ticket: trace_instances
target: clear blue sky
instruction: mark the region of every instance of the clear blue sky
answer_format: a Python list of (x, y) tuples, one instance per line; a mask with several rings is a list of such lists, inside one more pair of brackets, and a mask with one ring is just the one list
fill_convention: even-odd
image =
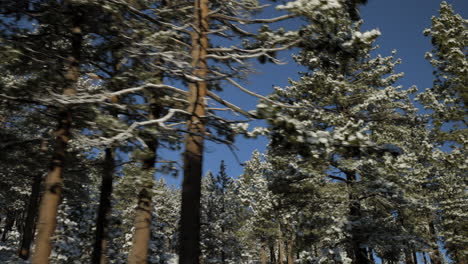
[[(398, 83), (407, 88), (415, 84), (421, 92), (432, 85), (432, 67), (424, 58), (425, 51), (431, 51), (430, 39), (423, 36), (422, 31), (431, 26), (431, 17), (437, 14), (441, 1), (437, 0), (369, 0), (369, 3), (361, 8), (361, 15), (364, 22), (362, 29), (366, 30), (377, 28), (383, 33), (376, 43), (381, 47), (377, 52), (383, 55), (389, 55), (394, 48), (398, 51), (397, 55), (403, 62), (396, 70), (405, 73), (405, 77)], [(260, 65), (256, 68), (259, 73), (251, 75), (248, 82), (243, 84), (248, 88), (263, 95), (271, 93), (273, 86), (286, 86), (289, 77), (294, 80), (298, 79), (297, 72), (301, 70), (289, 56), (295, 51), (287, 51), (279, 55), (287, 64), (282, 66), (268, 65)], [(243, 171), (242, 167), (227, 147), (207, 142), (204, 159), (204, 172), (209, 170), (217, 172), (221, 160), (225, 160), (228, 174), (232, 177), (238, 177)], [(240, 161), (244, 162), (249, 159), (252, 152), (256, 149), (264, 152), (267, 142), (266, 138), (252, 139), (245, 139), (239, 136), (235, 145), (239, 149), (236, 153)], [(228, 100), (249, 110), (254, 110), (258, 100), (249, 95), (245, 94), (236, 88), (228, 86), (221, 94)], [(453, 0), (447, 2), (452, 5), (456, 13), (461, 14), (464, 18), (468, 18), (468, 0)], [(271, 8), (260, 17), (272, 17), (280, 14)], [(166, 177), (169, 184), (177, 184), (182, 181), (182, 172), (177, 179)], [(287, 28), (294, 28), (298, 25), (297, 21), (281, 25)], [(262, 125), (262, 122), (256, 122), (257, 125)]]

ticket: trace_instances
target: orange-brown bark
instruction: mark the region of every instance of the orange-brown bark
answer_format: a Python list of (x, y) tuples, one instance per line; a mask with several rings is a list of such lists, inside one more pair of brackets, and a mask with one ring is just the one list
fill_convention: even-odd
[[(138, 196), (137, 206), (135, 214), (134, 227), (134, 231), (132, 245), (128, 260), (128, 264), (138, 264), (147, 263), (149, 243), (151, 236), (151, 225), (152, 203), (152, 194), (151, 196), (154, 180), (154, 175), (150, 174), (144, 186), (141, 186)], [(148, 155), (142, 161), (142, 165), (143, 173), (152, 173), (157, 156), (156, 154), (159, 144), (158, 140), (152, 137), (150, 137), (144, 141), (148, 148)], [(155, 119), (160, 117), (162, 111), (162, 107), (157, 100), (157, 94), (152, 94), (149, 100), (149, 119)], [(162, 82), (162, 74), (158, 72), (157, 76), (158, 82)], [(148, 175), (144, 175), (144, 177), (148, 177)]]
[[(38, 230), (32, 262), (34, 264), (40, 264), (49, 263), (49, 258), (52, 248), (52, 239), (56, 226), (58, 208), (61, 198), (63, 187), (63, 174), (67, 145), (70, 139), (70, 132), (72, 120), (72, 114), (70, 109), (63, 108), (58, 115), (58, 125), (55, 131), (55, 135), (53, 155), (51, 165), (47, 176), (45, 180), (45, 187), (39, 209), (39, 215), (37, 224)], [(76, 93), (75, 84), (79, 77), (79, 65), (82, 37), (82, 32), (79, 24), (80, 21), (77, 17), (71, 30), (72, 34), (71, 44), (72, 42), (71, 53), (66, 63), (65, 86), (63, 93), (65, 95), (72, 95)]]
[(185, 139), (184, 166), (184, 178), (182, 186), (181, 230), (179, 264), (195, 264), (199, 263), (200, 249), (200, 205), (203, 151), (204, 144), (205, 122), (204, 118), (206, 109), (205, 100), (207, 89), (207, 83), (205, 80), (208, 72), (206, 59), (209, 40), (208, 39), (208, 0), (195, 0), (195, 20), (194, 24), (196, 29), (192, 34), (192, 65), (194, 68), (194, 75), (202, 79), (201, 81), (191, 83), (189, 87), (189, 103), (188, 112), (191, 114), (187, 122), (187, 128), (188, 132)]

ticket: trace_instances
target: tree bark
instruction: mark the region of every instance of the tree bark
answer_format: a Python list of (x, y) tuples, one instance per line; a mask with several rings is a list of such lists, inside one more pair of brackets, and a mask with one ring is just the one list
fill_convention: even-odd
[(275, 251), (274, 244), (274, 240), (270, 245), (269, 249), (270, 255), (270, 261), (272, 264), (276, 263)]
[[(356, 177), (355, 172), (346, 172), (346, 178), (348, 183), (349, 195), (349, 207), (350, 217), (352, 220), (357, 219), (361, 216), (361, 210), (360, 203), (353, 194), (352, 189), (352, 185), (356, 183)], [(361, 243), (358, 232), (355, 230), (351, 230), (352, 241), (351, 242), (351, 246), (353, 253), (353, 264), (369, 264), (369, 260), (367, 257), (367, 250), (361, 247)]]
[(4, 229), (3, 230), (1, 241), (4, 242), (6, 241), (8, 232), (10, 232), (14, 225), (14, 224), (16, 217), (15, 212), (13, 211), (7, 211), (7, 215), (5, 221)]
[(294, 264), (294, 257), (293, 244), (293, 240), (291, 239), (286, 242), (287, 254), (287, 264)]
[(278, 262), (279, 264), (283, 264), (284, 258), (284, 254), (283, 241), (281, 228), (279, 225), (278, 242)]
[[(153, 171), (157, 157), (157, 150), (159, 146), (159, 141), (151, 136), (144, 140), (148, 148), (148, 153), (142, 161), (142, 168), (147, 178), (144, 184), (139, 192), (134, 224), (134, 230), (132, 246), (128, 259), (128, 264), (140, 264), (147, 263), (149, 243), (151, 236), (151, 225), (152, 203), (152, 191), (154, 184), (154, 178)], [(151, 94), (149, 101), (149, 118), (150, 120), (159, 118), (163, 109), (158, 102), (155, 94)], [(157, 73), (158, 81), (162, 83), (162, 73)]]
[(375, 260), (373, 252), (373, 249), (372, 248), (368, 248), (369, 260), (369, 261), (371, 264), (375, 264)]
[(25, 260), (29, 259), (30, 251), (30, 247), (32, 242), (34, 238), (35, 226), (35, 222), (37, 214), (38, 205), (42, 180), (42, 176), (40, 174), (36, 174), (34, 177), (31, 189), (31, 194), (29, 198), (28, 208), (27, 211), (27, 215), (25, 221), (21, 243), (19, 251), (19, 257)]
[(430, 257), (431, 261), (432, 264), (442, 264), (442, 256), (440, 251), (438, 245), (437, 233), (436, 233), (434, 221), (431, 220), (429, 223), (429, 229), (432, 239), (433, 244), (432, 249), (430, 253)]
[(419, 264), (418, 263), (416, 252), (415, 250), (412, 250), (413, 263), (415, 264)]
[(184, 166), (184, 177), (182, 188), (181, 225), (179, 256), (179, 264), (198, 264), (200, 255), (200, 208), (201, 186), (203, 154), (205, 127), (205, 100), (207, 89), (207, 84), (204, 80), (207, 75), (207, 50), (209, 41), (207, 35), (209, 30), (208, 23), (208, 0), (195, 0), (195, 20), (194, 24), (196, 29), (192, 34), (192, 66), (195, 68), (194, 75), (202, 79), (201, 81), (190, 83), (188, 100), (189, 102), (188, 112), (192, 114), (187, 121), (187, 128), (188, 132), (185, 139)]
[[(38, 231), (34, 253), (32, 259), (32, 264), (40, 264), (49, 263), (49, 258), (52, 248), (52, 237), (56, 227), (58, 206), (60, 202), (63, 186), (63, 172), (68, 141), (70, 140), (70, 132), (72, 120), (72, 112), (68, 108), (63, 108), (58, 115), (58, 125), (55, 131), (54, 147), (52, 161), (48, 174), (45, 180), (45, 189), (39, 206)], [(66, 65), (67, 71), (65, 75), (66, 86), (63, 91), (63, 95), (74, 95), (76, 92), (75, 85), (80, 75), (79, 71), (80, 57), (82, 42), (82, 31), (80, 25), (80, 17), (76, 15), (73, 19), (73, 24), (71, 29), (72, 37), (71, 39), (72, 49)]]
[(423, 261), (424, 264), (428, 264), (428, 259), (427, 261), (426, 253), (425, 252), (421, 252)]
[(405, 264), (414, 264), (413, 261), (412, 256), (410, 250), (405, 250)]
[(96, 223), (95, 242), (94, 244), (91, 262), (94, 264), (103, 264), (107, 263), (106, 252), (108, 240), (108, 220), (107, 218), (110, 213), (111, 209), (111, 198), (113, 186), (114, 162), (114, 150), (109, 147), (105, 149), (105, 155), (104, 166), (102, 174), (100, 193), (100, 201), (99, 205), (97, 218)]
[(262, 241), (260, 256), (261, 260), (261, 264), (267, 264), (266, 247), (266, 242), (264, 241)]

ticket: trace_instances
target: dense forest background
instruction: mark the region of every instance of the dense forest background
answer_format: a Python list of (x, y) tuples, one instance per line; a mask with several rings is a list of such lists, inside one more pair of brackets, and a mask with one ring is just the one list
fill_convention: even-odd
[[(367, 0), (297, 0), (293, 1), (219, 0), (19, 0), (0, 2), (0, 208), (0, 262), (5, 263), (262, 263), (348, 263), (352, 264), (391, 263), (419, 264), (468, 263), (468, 227), (466, 102), (468, 98), (468, 39), (467, 20), (458, 15), (447, 2), (441, 2), (439, 13), (423, 33), (432, 44), (425, 57), (433, 67), (433, 86), (427, 89), (397, 85), (403, 74), (394, 69), (401, 63), (396, 52), (381, 56), (376, 42), (381, 33), (378, 29), (364, 30), (359, 8), (367, 4)], [(248, 161), (238, 161), (243, 167), (242, 175), (228, 175), (225, 161), (203, 175), (208, 143), (222, 145), (234, 151), (238, 137), (269, 139), (265, 152), (254, 151)], [(261, 95), (248, 85), (262, 64), (284, 64), (278, 54), (291, 54), (301, 71), (283, 87), (273, 87), (269, 95)], [(233, 97), (258, 99), (256, 110), (249, 110), (233, 103)], [(184, 180), (181, 185), (167, 185), (165, 178), (178, 175)], [(262, 11), (269, 8), (279, 10), (273, 14)]]

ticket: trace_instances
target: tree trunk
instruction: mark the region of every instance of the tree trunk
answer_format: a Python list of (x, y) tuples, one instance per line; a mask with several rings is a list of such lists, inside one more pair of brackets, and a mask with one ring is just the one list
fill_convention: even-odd
[(267, 264), (266, 247), (266, 242), (264, 241), (262, 241), (260, 256), (261, 260), (261, 264)]
[(372, 248), (368, 248), (369, 260), (371, 264), (375, 264), (375, 259), (374, 257), (373, 250)]
[(467, 260), (468, 256), (465, 254), (465, 250), (464, 252), (463, 249), (456, 251), (455, 259), (455, 263), (460, 264), (467, 264), (468, 258)]
[[(142, 161), (142, 168), (144, 172), (144, 177), (148, 177), (146, 181), (139, 192), (134, 224), (134, 230), (132, 246), (128, 259), (128, 264), (138, 264), (147, 263), (149, 243), (151, 238), (151, 225), (152, 203), (152, 191), (154, 184), (154, 176), (153, 171), (157, 157), (157, 150), (159, 146), (159, 141), (151, 136), (145, 139), (145, 143), (148, 147), (148, 153)], [(152, 93), (150, 97), (149, 102), (149, 118), (150, 120), (159, 118), (162, 111), (162, 106), (157, 102), (156, 94)], [(162, 83), (162, 73), (157, 74), (158, 81)]]
[(40, 174), (36, 174), (33, 180), (31, 190), (31, 194), (29, 198), (29, 202), (27, 211), (27, 215), (25, 221), (21, 243), (19, 251), (19, 257), (25, 260), (29, 259), (30, 251), (30, 247), (32, 242), (34, 238), (35, 226), (35, 222), (37, 214), (38, 205), (42, 180), (42, 176)]
[(425, 252), (421, 252), (423, 261), (424, 264), (428, 264), (428, 259), (427, 261), (426, 253)]
[(415, 264), (419, 264), (418, 263), (416, 252), (415, 250), (412, 250), (413, 263)]
[(2, 235), (1, 241), (4, 242), (7, 240), (7, 236), (8, 232), (10, 232), (14, 225), (15, 219), (16, 218), (15, 213), (14, 211), (7, 211), (7, 215), (5, 221), (5, 223)]
[(318, 248), (316, 245), (313, 245), (314, 257), (319, 257)]
[[(58, 206), (60, 202), (63, 186), (63, 172), (68, 141), (70, 140), (70, 132), (72, 120), (72, 113), (70, 109), (64, 108), (58, 113), (58, 125), (55, 131), (55, 138), (52, 161), (48, 174), (45, 180), (45, 189), (40, 203), (38, 223), (38, 232), (32, 262), (34, 264), (40, 264), (49, 263), (49, 258), (52, 248), (52, 237), (56, 228)], [(72, 36), (71, 40), (72, 48), (70, 56), (67, 60), (66, 67), (67, 71), (65, 76), (66, 86), (62, 93), (65, 95), (74, 95), (76, 92), (75, 85), (80, 75), (79, 70), (80, 57), (82, 42), (82, 33), (80, 25), (80, 18), (76, 15), (73, 19), (73, 25), (71, 29)]]
[(287, 264), (294, 264), (294, 257), (293, 244), (293, 240), (291, 239), (292, 240), (288, 240), (286, 244), (287, 252)]
[(432, 239), (433, 244), (432, 249), (430, 253), (430, 257), (431, 261), (432, 264), (442, 264), (442, 256), (438, 246), (438, 241), (436, 232), (435, 227), (434, 221), (431, 220), (429, 223), (429, 229)]
[(410, 250), (405, 250), (405, 264), (414, 264), (413, 261), (412, 256)]
[[(354, 196), (352, 189), (352, 185), (356, 183), (356, 176), (354, 172), (346, 172), (346, 177), (348, 182), (349, 198), (349, 207), (350, 217), (353, 221), (361, 217), (361, 211), (360, 202)], [(369, 260), (367, 257), (367, 250), (361, 247), (361, 243), (358, 232), (355, 230), (351, 230), (352, 239), (351, 243), (351, 247), (353, 252), (353, 264), (369, 264)]]
[(281, 229), (279, 226), (278, 241), (278, 262), (279, 264), (283, 264), (284, 258), (284, 253), (283, 242)]
[[(179, 264), (198, 264), (200, 253), (200, 205), (203, 151), (205, 127), (205, 98), (207, 90), (207, 83), (203, 80), (189, 84), (189, 104), (188, 111), (191, 115), (187, 122), (187, 128), (188, 132), (185, 139), (184, 166), (184, 177), (182, 188), (181, 223)], [(207, 63), (206, 59), (208, 44), (208, 0), (195, 0), (195, 20), (194, 24), (196, 29), (192, 34), (192, 66), (195, 68), (194, 75), (204, 80), (207, 76)]]
[(270, 256), (270, 261), (272, 264), (276, 263), (275, 250), (274, 246), (274, 242), (272, 242), (272, 245), (271, 243), (269, 248)]
[(111, 210), (111, 198), (113, 185), (114, 163), (114, 150), (111, 148), (105, 148), (105, 156), (100, 192), (100, 201), (99, 205), (97, 218), (96, 223), (95, 242), (94, 244), (91, 262), (94, 264), (103, 264), (107, 263), (106, 254), (108, 234), (108, 220), (107, 218)]

